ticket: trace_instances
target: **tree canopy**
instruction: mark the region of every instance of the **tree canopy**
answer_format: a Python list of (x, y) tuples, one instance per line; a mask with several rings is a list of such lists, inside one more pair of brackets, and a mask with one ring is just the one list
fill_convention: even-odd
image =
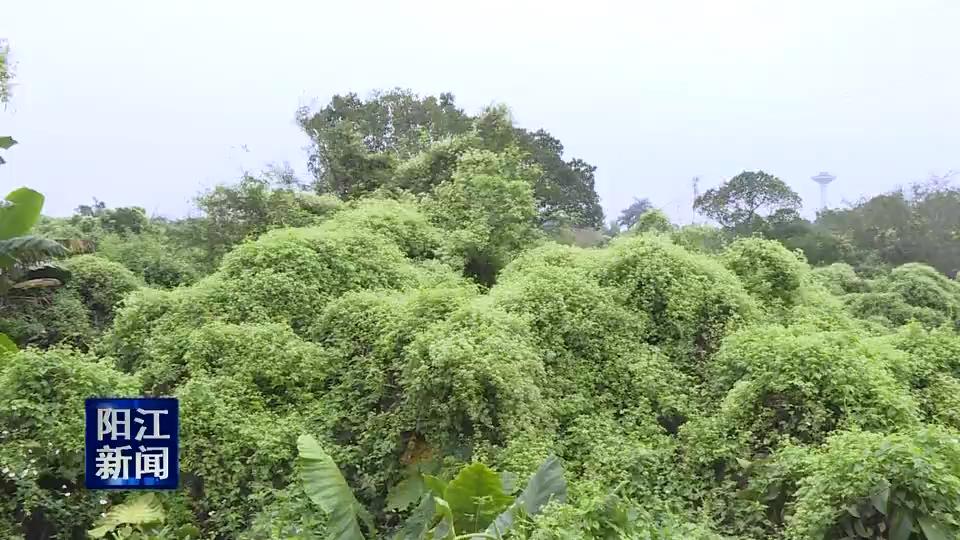
[(694, 203), (695, 209), (719, 223), (722, 227), (735, 231), (739, 234), (749, 234), (763, 229), (769, 219), (780, 220), (798, 210), (801, 205), (801, 199), (788, 185), (778, 178), (762, 171), (744, 171), (729, 180), (719, 187), (711, 189), (699, 196)]
[(518, 149), (527, 163), (537, 165), (541, 171), (534, 183), (534, 194), (542, 220), (564, 215), (582, 226), (599, 227), (603, 217), (594, 185), (595, 167), (578, 158), (564, 160), (564, 148), (560, 141), (544, 130), (530, 131), (514, 126), (508, 110), (502, 106), (491, 107), (472, 117), (457, 107), (452, 93), (421, 97), (407, 90), (397, 90), (378, 92), (365, 101), (354, 94), (334, 96), (328, 104), (319, 110), (301, 109), (298, 115), (300, 125), (313, 142), (310, 167), (316, 178), (315, 189), (321, 193), (331, 193), (345, 199), (357, 198), (382, 188), (400, 187), (416, 192), (427, 191), (452, 174), (452, 170), (435, 170), (445, 162), (434, 162), (429, 175), (398, 186), (393, 177), (401, 163), (424, 154), (431, 154), (436, 144), (448, 144), (450, 139), (462, 141), (454, 152), (458, 154), (468, 148), (502, 152), (510, 148)]

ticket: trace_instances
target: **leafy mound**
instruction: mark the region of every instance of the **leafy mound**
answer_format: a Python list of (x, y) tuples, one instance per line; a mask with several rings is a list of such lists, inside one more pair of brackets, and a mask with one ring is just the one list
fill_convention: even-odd
[[(729, 337), (712, 360), (709, 369), (714, 395), (723, 396), (715, 421), (720, 431), (730, 434), (737, 442), (728, 455), (735, 455), (738, 447), (748, 451), (747, 457), (759, 453), (766, 454), (785, 443), (817, 444), (834, 431), (854, 427), (883, 431), (916, 424), (917, 418), (916, 403), (905, 393), (887, 368), (889, 362), (886, 349), (872, 347), (855, 334), (843, 332), (820, 332), (801, 327), (764, 326), (747, 329)], [(714, 452), (723, 447), (713, 446)]]
[(725, 265), (738, 275), (748, 291), (764, 303), (790, 307), (796, 303), (804, 275), (809, 270), (805, 262), (789, 251), (778, 242), (756, 238), (738, 239), (727, 248), (722, 257)]
[(3, 477), (0, 481), (0, 513), (13, 522), (26, 527), (35, 522), (45, 523), (51, 533), (67, 537), (83, 534), (85, 527), (100, 512), (99, 495), (83, 489), (84, 459), (84, 400), (92, 396), (138, 395), (140, 391), (138, 378), (115, 371), (110, 362), (67, 348), (54, 348), (44, 351), (28, 350), (0, 359), (0, 469)]
[(617, 288), (623, 296), (626, 306), (635, 311), (648, 314), (651, 321), (650, 341), (655, 344), (675, 345), (700, 357), (717, 349), (723, 336), (740, 322), (751, 319), (756, 310), (756, 304), (748, 295), (737, 277), (712, 258), (691, 253), (659, 237), (642, 235), (637, 237), (628, 237), (613, 243), (599, 270), (601, 284)]
[(925, 428), (888, 435), (856, 432), (840, 434), (833, 438), (813, 460), (809, 475), (801, 481), (794, 512), (788, 522), (786, 537), (792, 539), (851, 537), (851, 533), (864, 538), (910, 538), (911, 534), (931, 540), (954, 538), (960, 533), (960, 523), (955, 512), (960, 505), (960, 439), (958, 433), (940, 428)]

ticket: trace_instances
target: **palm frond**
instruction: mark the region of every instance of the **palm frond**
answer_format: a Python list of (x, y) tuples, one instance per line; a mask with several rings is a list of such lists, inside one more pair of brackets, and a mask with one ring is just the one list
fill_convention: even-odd
[(32, 266), (49, 260), (53, 258), (65, 256), (69, 254), (68, 250), (58, 242), (37, 236), (29, 235), (0, 240), (0, 268), (15, 265), (26, 267)]

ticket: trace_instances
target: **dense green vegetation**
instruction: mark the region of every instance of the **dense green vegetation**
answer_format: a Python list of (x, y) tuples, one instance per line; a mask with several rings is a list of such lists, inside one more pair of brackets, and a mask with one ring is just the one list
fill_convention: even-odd
[[(677, 226), (645, 200), (637, 200), (611, 229), (603, 229), (589, 164), (562, 158), (562, 145), (544, 132), (515, 128), (501, 107), (470, 117), (447, 95), (426, 98), (390, 91), (366, 101), (341, 95), (319, 111), (301, 111), (301, 122), (314, 142), (314, 182), (302, 183), (283, 170), (248, 176), (197, 196), (198, 217), (176, 220), (148, 216), (141, 208), (110, 208), (96, 200), (67, 218), (44, 218), (29, 232), (71, 251), (59, 264), (62, 283), (0, 295), (0, 328), (21, 350), (0, 355), (0, 538), (19, 538), (320, 538), (716, 539), (729, 538), (940, 540), (960, 536), (960, 284), (952, 278), (959, 263), (960, 193), (947, 185), (921, 185), (909, 197), (888, 193), (807, 222), (798, 216), (799, 197), (770, 173), (748, 172), (705, 194), (696, 204), (721, 226)], [(83, 489), (82, 399), (92, 395), (177, 395), (181, 404), (181, 490), (142, 497)]]

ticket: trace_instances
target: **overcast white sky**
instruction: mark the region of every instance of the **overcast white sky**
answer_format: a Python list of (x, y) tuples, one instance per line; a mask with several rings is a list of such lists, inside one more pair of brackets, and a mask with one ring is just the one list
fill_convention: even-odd
[(0, 188), (30, 186), (47, 194), (46, 214), (65, 215), (94, 196), (114, 206), (139, 204), (155, 214), (185, 215), (196, 192), (272, 162), (287, 161), (305, 176), (305, 139), (292, 120), (298, 104), (326, 102), (332, 94), (401, 86), (426, 95), (450, 90), (470, 113), (492, 102), (508, 103), (521, 127), (545, 128), (565, 143), (567, 153), (597, 165), (597, 188), (608, 217), (614, 217), (634, 196), (647, 197), (682, 222), (690, 219), (691, 177), (700, 176), (704, 190), (745, 169), (764, 169), (781, 177), (803, 196), (809, 213), (818, 205), (817, 186), (808, 178), (823, 169), (839, 176), (831, 188), (832, 203), (876, 193), (960, 166), (960, 3), (955, 0), (651, 1), (418, 1), (68, 0), (0, 0), (0, 37), (8, 38), (17, 65), (14, 101), (0, 115), (0, 134), (12, 134), (22, 143), (6, 154), (8, 164), (0, 168)]

